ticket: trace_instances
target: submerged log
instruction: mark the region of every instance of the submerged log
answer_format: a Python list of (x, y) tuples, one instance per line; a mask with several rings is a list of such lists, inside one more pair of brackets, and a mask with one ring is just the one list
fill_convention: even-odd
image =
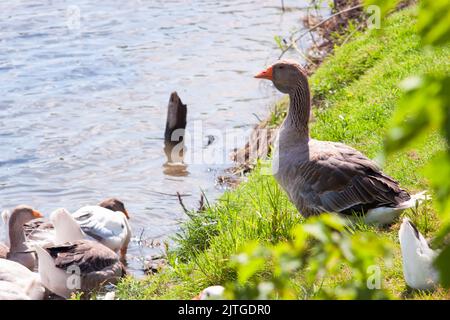
[(168, 106), (167, 115), (166, 125), (164, 137), (165, 141), (165, 145), (164, 149), (167, 159), (169, 163), (175, 163), (183, 161), (184, 151), (184, 140), (186, 124), (187, 112), (187, 106), (183, 104), (177, 93), (178, 92), (173, 92), (170, 97)]

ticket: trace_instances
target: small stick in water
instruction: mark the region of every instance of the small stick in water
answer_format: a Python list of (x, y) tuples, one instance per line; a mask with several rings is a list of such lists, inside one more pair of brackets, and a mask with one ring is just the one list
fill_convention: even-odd
[(173, 92), (170, 97), (168, 107), (166, 125), (164, 137), (165, 141), (165, 145), (164, 150), (167, 156), (168, 162), (182, 162), (184, 153), (184, 138), (186, 125), (187, 111), (187, 106), (183, 104), (177, 93), (178, 92)]

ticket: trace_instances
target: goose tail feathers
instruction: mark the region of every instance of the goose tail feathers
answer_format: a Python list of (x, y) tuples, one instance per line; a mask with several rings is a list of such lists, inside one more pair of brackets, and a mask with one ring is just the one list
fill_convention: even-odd
[(423, 203), (424, 202), (428, 200), (431, 200), (431, 195), (428, 194), (426, 190), (413, 195), (412, 194), (410, 199), (401, 203), (397, 206), (394, 208), (399, 209), (405, 209), (412, 208)]

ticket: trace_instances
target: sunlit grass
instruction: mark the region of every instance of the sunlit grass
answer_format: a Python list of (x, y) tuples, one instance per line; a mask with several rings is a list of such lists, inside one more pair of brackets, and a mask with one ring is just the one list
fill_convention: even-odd
[[(312, 91), (317, 103), (314, 110), (314, 120), (311, 126), (311, 135), (317, 139), (343, 142), (357, 148), (371, 158), (381, 155), (383, 139), (390, 117), (401, 94), (396, 84), (406, 76), (429, 71), (450, 72), (449, 50), (443, 50), (433, 55), (420, 53), (419, 40), (415, 33), (414, 9), (409, 9), (392, 16), (384, 22), (381, 40), (375, 30), (356, 35), (353, 41), (336, 50), (334, 55), (330, 56), (310, 79)], [(117, 297), (125, 299), (190, 299), (206, 286), (226, 283), (237, 276), (229, 266), (230, 257), (253, 239), (263, 243), (275, 243), (290, 239), (292, 226), (304, 221), (272, 177), (263, 175), (258, 167), (249, 176), (247, 181), (234, 190), (226, 192), (216, 204), (199, 213), (192, 213), (189, 220), (177, 237), (177, 247), (169, 251), (169, 266), (160, 273), (140, 281), (128, 278), (118, 285)], [(427, 182), (422, 176), (421, 167), (437, 151), (443, 148), (443, 141), (436, 135), (430, 135), (426, 141), (415, 145), (412, 149), (399, 152), (381, 163), (385, 172), (397, 179), (402, 186), (413, 192), (427, 188)], [(352, 232), (367, 231), (388, 237), (394, 245), (394, 257), (391, 265), (387, 266), (381, 261), (383, 285), (394, 297), (412, 299), (437, 299), (448, 298), (448, 293), (440, 289), (433, 292), (414, 291), (407, 288), (403, 278), (400, 250), (398, 240), (399, 222), (387, 228), (375, 228), (357, 222), (347, 231)], [(432, 237), (440, 224), (430, 202), (418, 208), (405, 212), (416, 224), (425, 237)], [(298, 289), (298, 299), (311, 299), (318, 288), (304, 288), (300, 271), (292, 280), (292, 286)], [(268, 124), (275, 127), (282, 121), (287, 101), (282, 99)], [(329, 278), (317, 285), (338, 288), (343, 279), (348, 279), (352, 275), (343, 270), (339, 277)]]

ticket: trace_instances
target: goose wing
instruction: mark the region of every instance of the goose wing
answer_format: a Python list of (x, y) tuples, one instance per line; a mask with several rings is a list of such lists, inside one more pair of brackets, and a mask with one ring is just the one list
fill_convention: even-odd
[(95, 239), (103, 243), (113, 250), (119, 250), (128, 236), (127, 234), (128, 230), (126, 223), (126, 218), (124, 214), (120, 212), (114, 212), (105, 208), (97, 206), (88, 206), (80, 209), (72, 215), (79, 224), (81, 228), (86, 234)]
[(304, 175), (304, 190), (302, 195), (310, 203), (314, 203), (318, 209), (324, 211), (351, 214), (355, 212), (365, 213), (370, 209), (384, 206), (389, 207), (394, 207), (399, 204), (410, 199), (410, 195), (405, 190), (401, 189), (396, 181), (383, 173), (375, 163), (356, 150), (341, 143), (314, 141), (310, 146), (310, 159), (301, 170), (309, 174)]
[(48, 247), (46, 249), (54, 260), (54, 264), (58, 268), (65, 270), (71, 265), (75, 265), (79, 267), (81, 272), (85, 274), (100, 271), (113, 266), (119, 262), (118, 257), (113, 251), (97, 242), (88, 240), (81, 240), (63, 245)]
[(37, 218), (30, 221), (24, 224), (23, 229), (28, 243), (32, 243), (34, 245), (47, 245), (54, 242), (55, 236), (55, 232), (54, 227), (52, 223), (41, 218)]

